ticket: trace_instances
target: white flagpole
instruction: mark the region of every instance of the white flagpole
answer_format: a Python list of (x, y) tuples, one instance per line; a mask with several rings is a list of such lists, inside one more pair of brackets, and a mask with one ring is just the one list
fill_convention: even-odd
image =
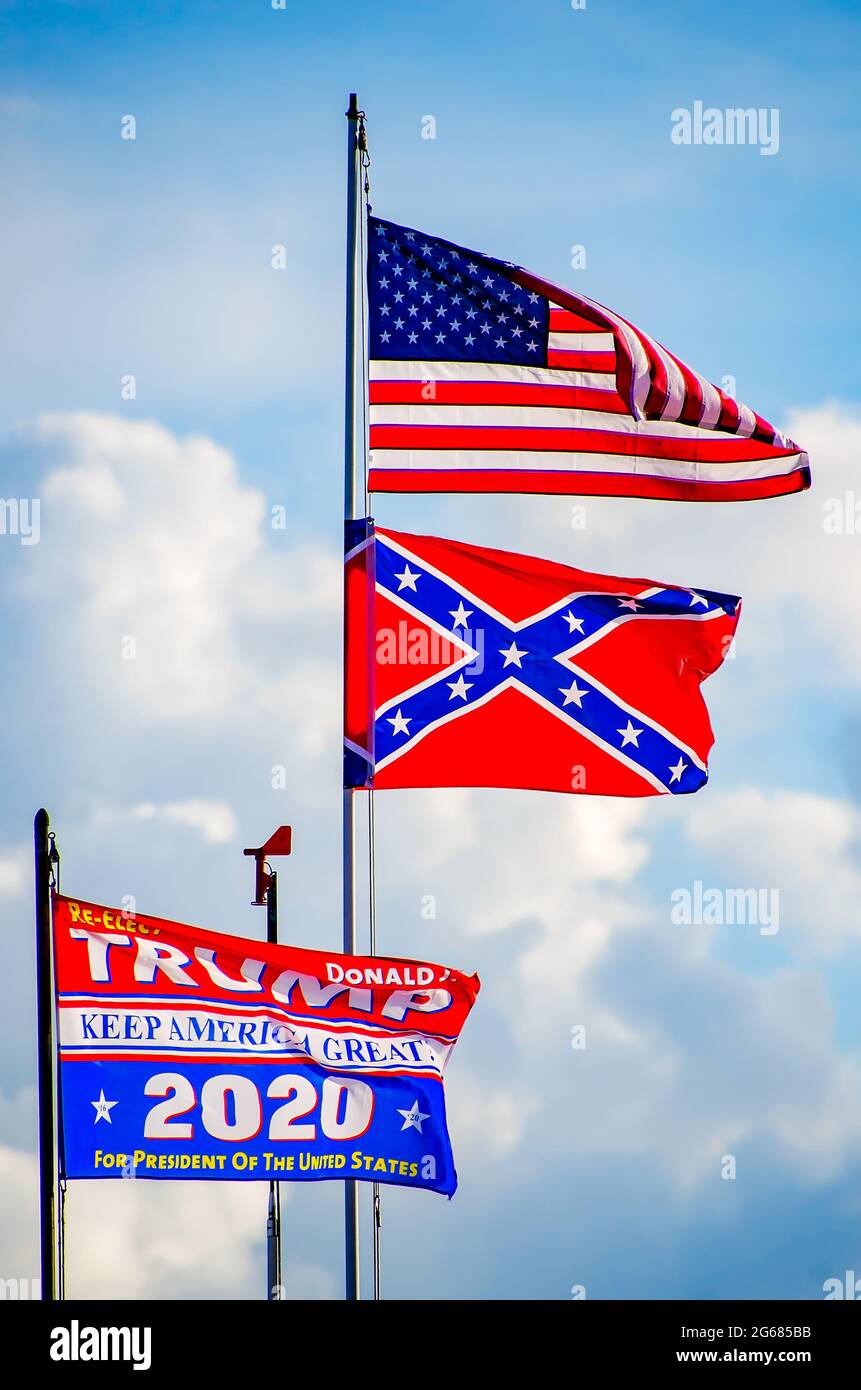
[[(356, 481), (357, 463), (356, 432), (356, 312), (359, 170), (359, 111), (356, 93), (352, 93), (349, 100), (348, 121), (346, 307), (344, 522), (355, 520), (357, 495)], [(356, 948), (355, 859), (356, 837), (356, 815), (355, 792), (346, 788), (343, 792), (343, 951), (354, 955)], [(356, 1301), (361, 1299), (358, 1182), (349, 1180), (344, 1183), (345, 1215), (345, 1295), (347, 1300)]]

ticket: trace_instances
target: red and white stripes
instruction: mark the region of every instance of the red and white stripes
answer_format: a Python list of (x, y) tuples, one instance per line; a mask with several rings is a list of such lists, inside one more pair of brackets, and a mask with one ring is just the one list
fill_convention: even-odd
[(511, 280), (548, 299), (550, 315), (546, 362), (526, 365), (456, 361), (373, 359), (370, 364), (370, 489), (376, 491), (497, 491), (619, 495), (705, 501), (743, 500), (796, 492), (810, 486), (807, 455), (760, 416), (710, 383), (646, 334), (600, 304), (551, 286), (524, 271), (512, 270)]

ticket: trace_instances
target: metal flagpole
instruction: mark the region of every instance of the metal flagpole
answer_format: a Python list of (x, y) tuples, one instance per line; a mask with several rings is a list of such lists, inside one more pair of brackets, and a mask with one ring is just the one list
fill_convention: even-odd
[(56, 1141), (54, 1086), (54, 1012), (51, 939), (49, 817), (46, 810), (40, 809), (34, 819), (38, 1071), (40, 1250), (41, 1299), (58, 1301), (55, 1169)]
[[(60, 1302), (66, 1299), (66, 1273), (65, 1250), (67, 1185), (64, 1168), (62, 1091), (58, 1079), (55, 1089), (55, 1118), (58, 1143), (56, 1147), (57, 1169), (56, 1257), (57, 1269), (57, 1297)], [(48, 835), (50, 884), (51, 895), (61, 893), (60, 876), (60, 857), (55, 834), (52, 830)], [(56, 1007), (52, 994), (52, 1022), (56, 1023)], [(54, 1059), (58, 1064), (55, 1047)]]
[[(364, 286), (360, 278), (357, 297), (360, 352), (360, 373), (361, 407), (359, 414), (361, 426), (356, 453), (361, 462), (363, 516), (368, 517), (370, 512), (368, 485), (368, 402), (369, 394), (366, 307)], [(367, 216), (369, 201), (369, 170), (370, 160), (363, 112), (359, 111), (357, 128), (358, 160), (360, 175), (357, 239), (359, 274), (363, 273), (367, 257)], [(375, 812), (373, 787), (367, 793), (369, 956), (376, 956)], [(378, 1301), (381, 1297), (381, 1185), (374, 1180), (372, 1187), (372, 1275), (373, 1300)]]
[[(270, 1181), (267, 1229), (267, 1284), (269, 1301), (278, 1300), (282, 1297), (282, 1266), (281, 1243), (282, 1229), (281, 1216), (280, 1183), (276, 1180)], [(267, 916), (267, 943), (277, 945), (278, 937), (277, 874), (273, 869), (270, 873), (266, 894)]]
[[(349, 97), (347, 159), (346, 343), (345, 394), (344, 523), (356, 518), (356, 352), (356, 313), (358, 207), (360, 150), (359, 145), (359, 110), (356, 93)], [(343, 951), (354, 955), (356, 948), (355, 859), (356, 837), (356, 805), (353, 791), (345, 788), (343, 792)], [(359, 1202), (357, 1182), (348, 1179), (344, 1184), (345, 1218), (345, 1296), (348, 1301), (360, 1300)]]
[[(368, 865), (369, 885), (369, 953), (372, 957), (376, 955), (376, 902), (375, 879), (375, 815), (374, 792), (372, 788), (368, 793), (368, 833), (369, 855)], [(373, 1299), (378, 1302), (381, 1298), (381, 1191), (379, 1182), (373, 1182), (372, 1199)]]
[[(267, 944), (278, 944), (278, 931), (277, 875), (269, 863), (269, 856), (286, 857), (292, 853), (292, 827), (281, 825), (261, 846), (244, 848), (244, 855), (255, 859), (255, 895), (252, 906), (267, 906)], [(283, 1298), (282, 1269), (282, 1230), (280, 1184), (276, 1178), (270, 1181), (267, 1224), (267, 1301), (278, 1301)]]
[[(279, 826), (263, 845), (242, 850), (243, 854), (255, 860), (255, 894), (251, 908), (266, 908), (266, 939), (271, 948), (278, 944), (278, 875), (268, 861), (268, 855), (287, 856), (293, 849), (293, 832), (291, 826)], [(285, 1296), (281, 1280), (281, 1187), (277, 1179), (272, 1179), (268, 1185), (268, 1205), (266, 1223), (266, 1296), (268, 1301), (276, 1302)]]

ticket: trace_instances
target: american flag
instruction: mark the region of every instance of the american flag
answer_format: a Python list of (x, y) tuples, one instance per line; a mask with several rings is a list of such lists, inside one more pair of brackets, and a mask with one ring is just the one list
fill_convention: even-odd
[(714, 386), (622, 316), (581, 295), (553, 286), (519, 267), (375, 217), (370, 217), (368, 265), (369, 338), (370, 490), (393, 492), (531, 492), (635, 496), (695, 501), (724, 501), (762, 498), (803, 490), (811, 484), (807, 454), (759, 415)]

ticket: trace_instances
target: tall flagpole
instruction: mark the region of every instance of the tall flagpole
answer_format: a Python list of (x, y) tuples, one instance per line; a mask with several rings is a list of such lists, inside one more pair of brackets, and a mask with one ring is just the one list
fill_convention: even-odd
[[(267, 1300), (279, 1300), (283, 1297), (282, 1274), (282, 1227), (280, 1183), (276, 1180), (270, 1181), (267, 1226)], [(278, 939), (277, 873), (272, 869), (266, 892), (267, 922), (267, 943), (277, 945)]]
[[(286, 857), (292, 853), (292, 827), (281, 825), (261, 846), (244, 848), (244, 855), (255, 859), (255, 894), (252, 906), (267, 906), (266, 940), (269, 945), (278, 945), (278, 875), (269, 863), (269, 857)], [(280, 1184), (276, 1177), (270, 1181), (267, 1223), (267, 1300), (278, 1301), (284, 1297), (282, 1278), (282, 1225)]]
[[(356, 93), (350, 93), (348, 113), (347, 175), (346, 337), (345, 398), (344, 523), (356, 519), (356, 482), (357, 460), (356, 435), (356, 312), (359, 169), (359, 110)], [(356, 838), (356, 809), (354, 792), (346, 788), (343, 792), (343, 949), (346, 954), (356, 954), (355, 858)], [(359, 1204), (357, 1181), (349, 1180), (344, 1182), (345, 1218), (345, 1296), (348, 1301), (360, 1300)]]
[(54, 1092), (54, 1014), (51, 936), (49, 816), (46, 810), (40, 808), (34, 820), (38, 1066), (40, 1254), (41, 1299), (55, 1302), (58, 1297), (58, 1268), (56, 1238), (55, 1166), (56, 1136)]

